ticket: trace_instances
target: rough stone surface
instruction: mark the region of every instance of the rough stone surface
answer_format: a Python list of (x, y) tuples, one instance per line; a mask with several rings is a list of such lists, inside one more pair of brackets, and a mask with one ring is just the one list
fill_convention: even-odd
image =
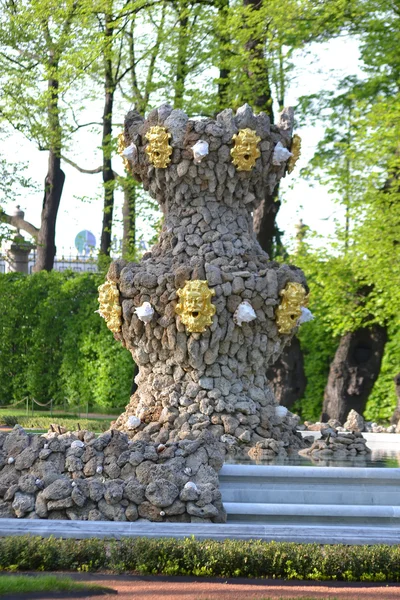
[(364, 431), (365, 427), (365, 422), (363, 417), (353, 409), (349, 413), (346, 421), (343, 427), (349, 431), (355, 431), (360, 432)]
[(340, 432), (332, 427), (325, 427), (321, 432), (321, 438), (313, 442), (311, 447), (299, 451), (299, 454), (309, 457), (317, 462), (333, 459), (337, 460), (343, 458), (343, 459), (367, 457), (372, 451), (367, 447), (365, 438), (363, 438), (362, 433), (354, 431), (353, 433)]
[[(180, 111), (165, 107), (151, 113), (146, 121), (135, 111), (128, 113), (125, 123), (125, 143), (138, 146), (138, 158), (131, 165), (133, 174), (159, 203), (165, 218), (159, 241), (138, 263), (113, 263), (107, 277), (116, 283), (119, 290), (123, 316), (122, 331), (115, 335), (131, 353), (140, 370), (136, 380), (138, 387), (124, 413), (118, 418), (115, 427), (127, 433), (131, 439), (162, 444), (184, 440), (196, 440), (207, 429), (235, 456), (246, 455), (255, 444), (261, 450), (283, 455), (288, 448), (297, 449), (305, 446), (296, 431), (296, 421), (289, 412), (283, 417), (277, 417), (274, 410), (277, 405), (266, 375), (268, 366), (277, 359), (293, 335), (279, 335), (275, 321), (275, 310), (280, 301), (280, 293), (289, 281), (306, 285), (303, 273), (298, 269), (272, 262), (258, 244), (252, 226), (252, 214), (264, 197), (265, 189), (273, 190), (286, 171), (286, 165), (273, 166), (272, 156), (275, 145), (280, 141), (287, 149), (291, 142), (293, 115), (290, 109), (284, 112), (278, 125), (270, 125), (268, 117), (262, 113), (256, 117), (248, 105), (235, 115), (228, 109), (213, 119), (191, 121)], [(216, 309), (212, 324), (202, 333), (189, 333), (175, 310), (178, 299), (177, 292), (188, 280), (205, 279), (214, 294), (212, 301)], [(233, 146), (232, 136), (245, 127), (253, 128), (261, 139), (258, 146), (261, 153), (252, 171), (238, 171), (232, 162), (230, 151)], [(145, 134), (153, 124), (164, 126), (171, 134), (171, 163), (164, 169), (155, 168), (147, 159)], [(258, 318), (241, 326), (235, 323), (234, 312), (243, 301), (250, 303)], [(209, 154), (198, 164), (194, 163), (191, 147), (200, 139), (209, 143)], [(147, 325), (139, 320), (134, 310), (148, 301), (156, 312)], [(128, 417), (138, 417), (142, 424), (133, 431), (129, 429)], [(205, 461), (204, 455), (199, 455), (189, 467), (195, 469)]]
[[(17, 425), (5, 438), (8, 447), (15, 455), (15, 463), (0, 465), (0, 518), (23, 518), (134, 521), (141, 517), (156, 521), (190, 521), (206, 513), (216, 522), (224, 522), (226, 518), (218, 488), (218, 472), (224, 462), (224, 447), (207, 431), (194, 441), (167, 442), (162, 445), (152, 442), (138, 441), (132, 442), (125, 433), (113, 430), (97, 437), (86, 432), (50, 433), (40, 436), (27, 434)], [(95, 458), (97, 465), (109, 464), (121, 465), (121, 474), (117, 479), (106, 472), (86, 474), (85, 466)], [(29, 448), (35, 449), (36, 457), (31, 466), (22, 472), (17, 466), (20, 456), (24, 462)], [(44, 457), (37, 451), (46, 444), (53, 449)], [(84, 447), (74, 447), (74, 443), (84, 436)], [(80, 464), (69, 461), (71, 457), (78, 458), (84, 467), (80, 468)], [(75, 456), (76, 452), (82, 453), (80, 457)]]

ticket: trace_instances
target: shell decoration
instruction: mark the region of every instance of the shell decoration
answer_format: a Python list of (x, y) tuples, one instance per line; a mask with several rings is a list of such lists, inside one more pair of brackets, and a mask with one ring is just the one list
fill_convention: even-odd
[(289, 334), (298, 324), (299, 319), (302, 314), (302, 307), (305, 307), (308, 303), (309, 298), (304, 287), (299, 283), (290, 281), (280, 293), (282, 300), (276, 311), (276, 321), (278, 328), (279, 334)]
[(145, 135), (146, 138), (149, 142), (145, 150), (150, 162), (157, 168), (166, 168), (171, 161), (170, 157), (173, 151), (173, 150), (169, 143), (169, 139), (171, 138), (171, 134), (167, 131), (165, 127), (159, 126), (152, 126)]
[(198, 140), (195, 145), (190, 148), (193, 152), (194, 163), (199, 164), (200, 164), (204, 157), (208, 155), (209, 153), (209, 143), (203, 140)]
[(298, 321), (298, 325), (314, 320), (315, 317), (309, 309), (303, 306), (301, 308), (301, 316), (300, 316)]
[(287, 170), (289, 174), (293, 171), (298, 160), (301, 154), (301, 138), (297, 133), (293, 136), (291, 148), (290, 150), (292, 155), (288, 161)]
[(128, 429), (136, 429), (140, 426), (141, 422), (141, 420), (139, 417), (135, 416), (129, 416), (127, 420), (127, 423)]
[(186, 326), (187, 331), (191, 333), (195, 332), (200, 333), (204, 332), (208, 326), (212, 324), (213, 317), (216, 311), (216, 307), (211, 303), (211, 299), (215, 294), (215, 290), (209, 288), (206, 280), (195, 280), (186, 282), (184, 287), (177, 290), (177, 294), (180, 300), (175, 309), (175, 311), (181, 318), (182, 323)]
[(258, 147), (258, 144), (261, 140), (254, 130), (247, 128), (239, 130), (238, 134), (233, 135), (232, 139), (234, 142), (234, 146), (231, 150), (232, 161), (238, 171), (251, 171), (260, 155), (260, 151)]
[(292, 155), (292, 154), (288, 149), (283, 146), (281, 142), (278, 142), (275, 147), (274, 150), (272, 162), (274, 166), (279, 166), (283, 163), (287, 161)]
[(279, 418), (285, 418), (289, 411), (288, 410), (285, 406), (280, 405), (275, 407), (275, 416)]
[(246, 299), (240, 303), (234, 314), (234, 321), (238, 326), (242, 326), (243, 322), (247, 323), (252, 321), (252, 320), (256, 319), (256, 314), (253, 308), (250, 303)]
[(122, 324), (122, 311), (120, 303), (118, 286), (113, 282), (107, 281), (98, 287), (99, 295), (98, 299), (100, 306), (97, 312), (105, 319), (108, 328), (114, 333), (120, 332)]
[(150, 303), (148, 302), (143, 302), (143, 304), (135, 309), (135, 313), (139, 319), (141, 321), (147, 324), (151, 321), (154, 315), (154, 310)]

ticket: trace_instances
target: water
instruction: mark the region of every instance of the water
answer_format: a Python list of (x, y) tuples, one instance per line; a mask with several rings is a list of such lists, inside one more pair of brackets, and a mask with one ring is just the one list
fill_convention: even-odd
[(225, 463), (236, 464), (243, 464), (266, 465), (273, 466), (277, 465), (284, 466), (298, 466), (305, 467), (309, 466), (316, 467), (347, 467), (388, 468), (400, 468), (400, 444), (393, 444), (393, 446), (386, 444), (379, 448), (374, 447), (370, 455), (345, 459), (341, 458), (336, 460), (332, 458), (322, 460), (318, 460), (303, 456), (294, 453), (287, 457), (282, 457), (278, 456), (273, 458), (252, 460), (250, 458), (246, 459), (241, 458), (237, 460), (231, 457), (225, 459)]

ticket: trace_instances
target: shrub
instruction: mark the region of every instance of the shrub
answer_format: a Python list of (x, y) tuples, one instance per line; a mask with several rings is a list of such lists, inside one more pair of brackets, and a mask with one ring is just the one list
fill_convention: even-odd
[(123, 406), (129, 399), (133, 370), (132, 356), (115, 340), (102, 319), (94, 312), (98, 309), (97, 288), (104, 278), (94, 273), (77, 274), (70, 272), (42, 272), (28, 276), (16, 273), (0, 274), (0, 404), (12, 403), (30, 395), (40, 402), (46, 403), (52, 398), (61, 404), (66, 396), (72, 404), (98, 404), (102, 406)]
[(284, 579), (349, 581), (400, 581), (400, 547), (384, 545), (362, 546), (327, 545), (268, 542), (257, 540), (229, 540), (224, 541), (162, 538), (131, 538), (107, 541), (95, 538), (82, 540), (46, 538), (28, 536), (0, 538), (0, 570), (26, 570), (55, 571), (82, 570), (86, 571), (107, 570), (114, 572), (133, 572), (143, 574), (188, 575), (211, 577), (279, 578)]

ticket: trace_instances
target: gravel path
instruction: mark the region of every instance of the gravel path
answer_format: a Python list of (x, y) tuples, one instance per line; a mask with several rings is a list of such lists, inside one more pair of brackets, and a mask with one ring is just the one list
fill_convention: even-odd
[(117, 590), (118, 596), (108, 595), (102, 596), (102, 600), (170, 600), (259, 600), (263, 598), (280, 599), (304, 597), (323, 600), (400, 600), (400, 584), (378, 584), (302, 582), (300, 586), (298, 581), (256, 580), (234, 579), (227, 580), (215, 579), (197, 579), (189, 577), (135, 576), (83, 575), (73, 576), (80, 580), (89, 580)]

